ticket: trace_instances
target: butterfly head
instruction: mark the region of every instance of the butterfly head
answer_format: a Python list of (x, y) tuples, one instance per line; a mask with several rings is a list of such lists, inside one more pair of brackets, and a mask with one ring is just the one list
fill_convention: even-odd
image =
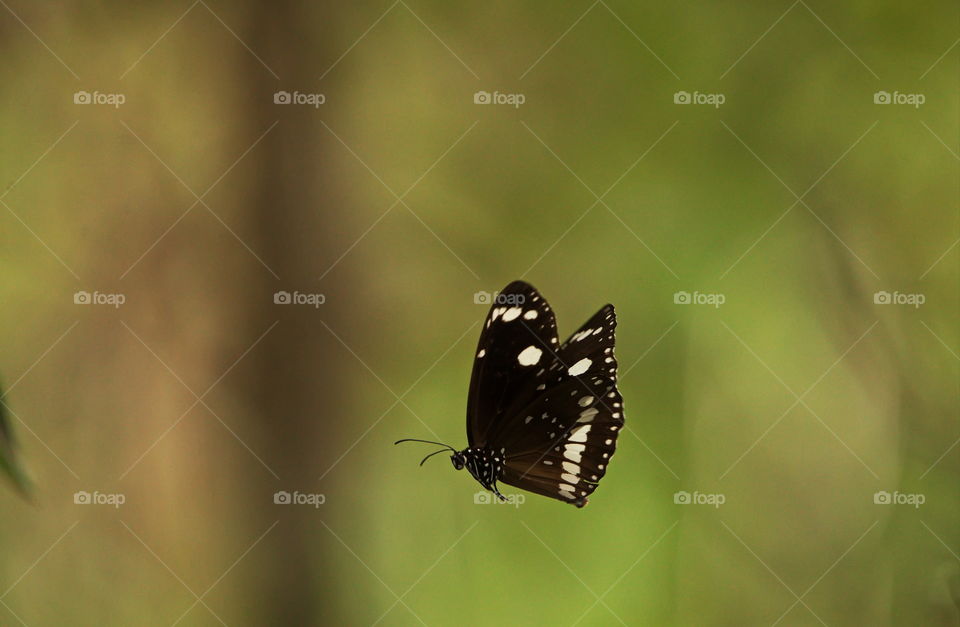
[(456, 470), (460, 470), (464, 468), (466, 464), (466, 460), (465, 456), (463, 452), (454, 452), (451, 456), (451, 461), (453, 465)]

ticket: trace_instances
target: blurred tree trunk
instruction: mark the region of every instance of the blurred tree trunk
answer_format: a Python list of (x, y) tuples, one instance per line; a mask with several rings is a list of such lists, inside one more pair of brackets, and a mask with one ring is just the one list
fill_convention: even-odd
[[(315, 25), (329, 23), (311, 3), (283, 2), (261, 3), (249, 12), (252, 45), (282, 79), (278, 81), (266, 71), (238, 77), (249, 82), (252, 106), (243, 133), (254, 139), (279, 120), (278, 124), (247, 157), (257, 160), (257, 176), (248, 211), (254, 218), (253, 230), (260, 235), (257, 252), (280, 278), (279, 282), (266, 271), (250, 284), (248, 334), (255, 338), (276, 321), (280, 321), (254, 356), (260, 377), (239, 395), (249, 394), (264, 438), (266, 460), (280, 477), (275, 490), (322, 492), (329, 482), (319, 486), (316, 479), (341, 451), (330, 450), (330, 432), (338, 423), (332, 419), (345, 404), (348, 387), (331, 354), (339, 356), (342, 350), (320, 321), (339, 329), (343, 310), (333, 302), (318, 308), (274, 305), (273, 295), (277, 290), (334, 293), (344, 272), (335, 273), (321, 284), (317, 280), (323, 268), (339, 256), (343, 243), (333, 240), (325, 224), (338, 218), (331, 198), (340, 185), (324, 171), (325, 131), (321, 123), (322, 108), (275, 105), (272, 95), (279, 90), (318, 91), (318, 59), (335, 59), (339, 52), (325, 49), (329, 40)], [(258, 575), (261, 588), (252, 590), (260, 616), (250, 617), (250, 624), (314, 625), (330, 621), (333, 581), (326, 553), (331, 540), (321, 522), (325, 509), (272, 507), (265, 502), (251, 504), (251, 514), (263, 529), (280, 519), (272, 534), (266, 570)], [(262, 468), (251, 466), (251, 472), (263, 478)]]

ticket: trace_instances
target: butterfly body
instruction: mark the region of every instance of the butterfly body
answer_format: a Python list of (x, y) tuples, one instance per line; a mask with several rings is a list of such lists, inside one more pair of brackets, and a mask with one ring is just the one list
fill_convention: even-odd
[(489, 310), (475, 355), (467, 406), (468, 448), (458, 451), (450, 447), (452, 463), (456, 469), (466, 468), (481, 485), (504, 500), (497, 487), (497, 481), (582, 507), (596, 488), (616, 448), (616, 439), (624, 423), (622, 399), (616, 385), (617, 364), (613, 352), (616, 321), (613, 305), (604, 306), (561, 345), (552, 308), (530, 284), (516, 280), (501, 291)]
[(468, 448), (451, 454), (451, 460), (456, 470), (466, 468), (475, 479), (485, 488), (495, 493), (502, 500), (506, 500), (498, 489), (496, 483), (500, 476), (503, 466), (502, 452), (498, 453), (488, 449), (478, 449)]

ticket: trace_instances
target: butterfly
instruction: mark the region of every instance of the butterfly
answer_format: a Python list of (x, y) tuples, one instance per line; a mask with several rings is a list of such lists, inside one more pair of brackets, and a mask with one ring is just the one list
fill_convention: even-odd
[(617, 437), (624, 424), (623, 400), (617, 388), (617, 364), (614, 354), (616, 317), (613, 305), (606, 305), (560, 345), (553, 310), (535, 288), (524, 281), (513, 281), (494, 298), (481, 333), (475, 357), (469, 391), (467, 411), (468, 447), (462, 451), (441, 442), (407, 439), (396, 442), (424, 442), (446, 447), (423, 458), (421, 465), (432, 456), (449, 451), (455, 470), (466, 468), (480, 484), (504, 501), (496, 483), (500, 482), (583, 508), (605, 474), (616, 447)]

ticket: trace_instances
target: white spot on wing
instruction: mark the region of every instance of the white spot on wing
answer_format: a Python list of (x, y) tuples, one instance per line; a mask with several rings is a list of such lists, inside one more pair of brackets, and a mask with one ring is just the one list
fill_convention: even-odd
[(587, 395), (578, 400), (578, 404), (582, 407), (586, 407), (590, 405), (593, 401), (595, 397)]
[(576, 422), (583, 423), (591, 422), (596, 415), (600, 412), (595, 408), (590, 408), (581, 412)]
[(522, 313), (522, 309), (518, 307), (513, 307), (506, 310), (501, 319), (505, 322), (511, 321), (515, 319)]
[(587, 436), (591, 428), (590, 424), (575, 428), (571, 433), (567, 441), (574, 442), (587, 442)]
[(566, 444), (563, 453), (564, 457), (569, 460), (577, 463), (581, 463), (581, 454), (585, 449), (585, 445), (581, 444)]
[(523, 317), (527, 320), (531, 320), (537, 318), (538, 314), (537, 310), (533, 309), (531, 309), (524, 313)]
[(477, 358), (481, 358), (485, 356), (485, 349), (482, 349), (478, 352), (477, 357)]
[(572, 366), (568, 370), (568, 374), (572, 376), (577, 376), (582, 374), (588, 370), (592, 362), (589, 358), (583, 358), (577, 362)]
[(542, 352), (541, 350), (531, 345), (521, 351), (517, 358), (520, 365), (527, 366), (535, 365), (539, 362)]

